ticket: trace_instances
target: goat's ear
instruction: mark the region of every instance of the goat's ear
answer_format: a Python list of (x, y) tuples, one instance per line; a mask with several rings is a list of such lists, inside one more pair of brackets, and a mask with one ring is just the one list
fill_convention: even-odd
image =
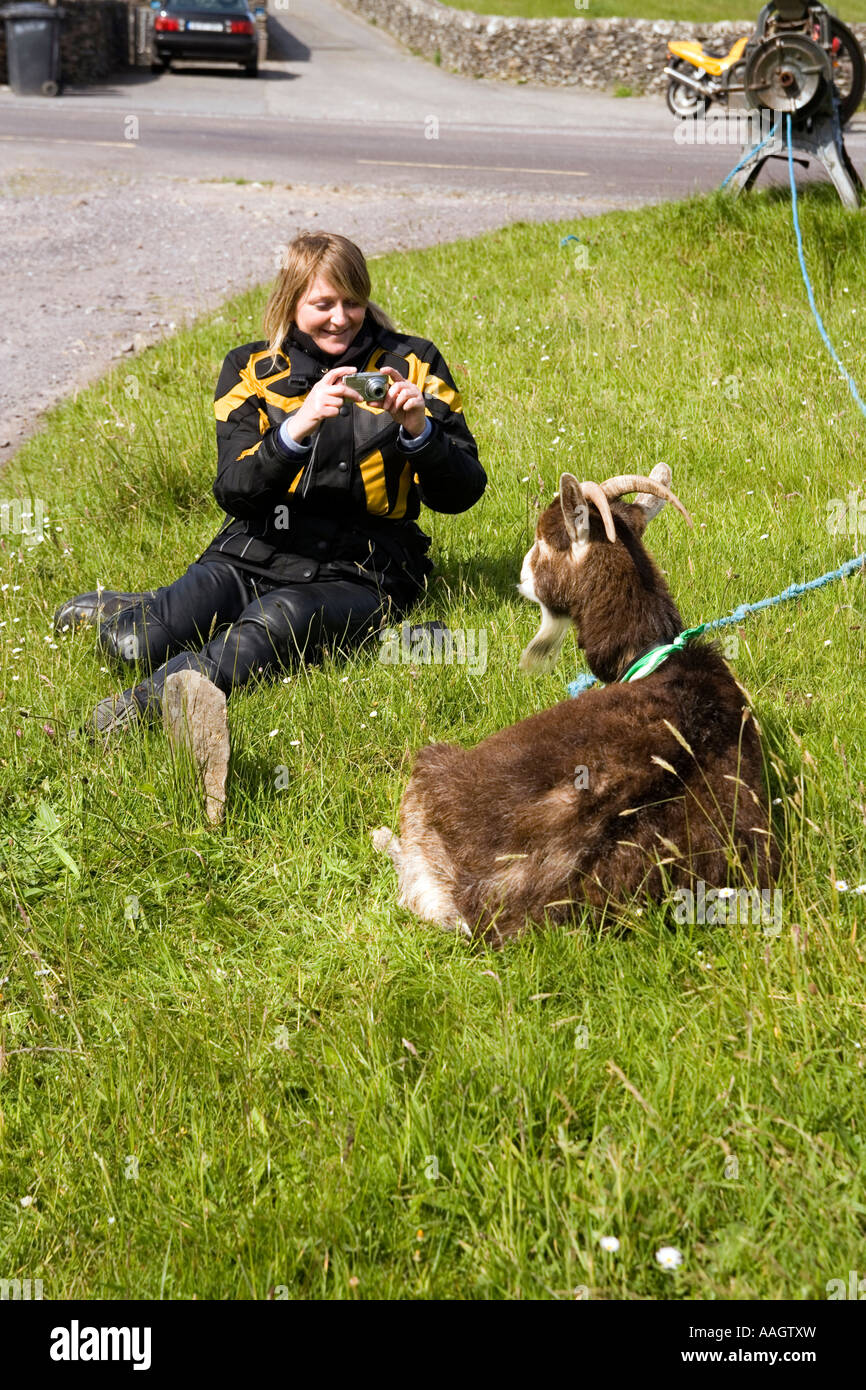
[(583, 546), (589, 541), (589, 509), (580, 484), (576, 478), (569, 473), (565, 473), (560, 477), (559, 496), (566, 530), (573, 545)]
[[(666, 504), (666, 500), (649, 493), (637, 493), (633, 505), (640, 507), (644, 515), (644, 527), (661, 511)], [(649, 475), (650, 479), (670, 488), (672, 477), (671, 470), (668, 464), (662, 462), (654, 466)]]

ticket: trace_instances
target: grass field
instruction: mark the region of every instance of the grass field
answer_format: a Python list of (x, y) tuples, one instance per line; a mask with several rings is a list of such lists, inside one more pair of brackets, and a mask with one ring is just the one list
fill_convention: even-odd
[[(515, 671), (536, 614), (514, 591), (521, 556), (564, 467), (594, 479), (667, 461), (696, 530), (665, 510), (649, 536), (689, 625), (823, 572), (865, 547), (866, 515), (845, 535), (828, 531), (828, 503), (863, 489), (863, 420), (819, 341), (798, 275), (787, 198), (763, 194), (738, 204), (719, 196), (562, 225), (519, 225), (481, 239), (375, 260), (374, 293), (403, 327), (433, 337), (456, 373), (491, 481), (483, 501), (463, 517), (424, 515), (440, 570), (420, 615), (486, 631), (488, 668), (383, 665), (371, 649), (232, 699), (233, 769), (225, 830), (208, 830), (195, 790), (158, 731), (132, 732), (100, 751), (64, 739), (95, 701), (129, 682), (107, 670), (89, 634), (52, 638), (50, 615), (64, 597), (96, 586), (141, 588), (177, 577), (217, 529), (211, 396), (223, 352), (258, 335), (264, 291), (243, 296), (197, 327), (121, 365), (104, 381), (58, 409), (3, 475), (3, 496), (44, 499), (51, 536), (29, 547), (7, 533), (0, 549), (0, 1277), (43, 1278), (45, 1297), (600, 1299), (824, 1298), (827, 1281), (862, 1267), (865, 1226), (863, 896), (850, 891), (865, 881), (864, 583), (861, 575), (742, 623), (735, 669), (750, 691), (774, 761), (773, 796), (785, 857), (781, 935), (753, 926), (673, 926), (668, 914), (636, 904), (625, 936), (589, 927), (533, 933), (499, 953), (470, 949), (397, 909), (394, 878), (370, 847), (369, 830), (394, 819), (414, 748), (435, 738), (469, 742), (563, 697), (580, 659), (570, 641), (558, 672), (530, 682)], [(823, 188), (802, 197), (804, 237), (818, 301), (838, 349), (862, 385), (866, 225)], [(684, 1253), (677, 1272), (660, 1269), (654, 1251), (670, 1244)]]
[[(575, 0), (464, 0), (447, 0), (455, 8), (469, 10), (476, 13), (537, 18), (562, 17), (593, 19), (612, 17), (672, 20), (676, 22), (700, 21), (709, 24), (724, 20), (734, 20), (754, 23), (761, 7), (760, 3), (750, 4), (745, 0), (589, 0), (583, 5), (575, 4)], [(847, 4), (827, 6), (848, 24), (866, 21), (866, 0), (848, 0)]]

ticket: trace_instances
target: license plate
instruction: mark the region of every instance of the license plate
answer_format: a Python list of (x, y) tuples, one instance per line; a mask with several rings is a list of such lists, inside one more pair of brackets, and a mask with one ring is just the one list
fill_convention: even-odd
[(202, 21), (188, 20), (186, 26), (187, 30), (203, 32), (213, 32), (220, 33), (224, 32), (224, 27), (222, 23), (214, 23)]

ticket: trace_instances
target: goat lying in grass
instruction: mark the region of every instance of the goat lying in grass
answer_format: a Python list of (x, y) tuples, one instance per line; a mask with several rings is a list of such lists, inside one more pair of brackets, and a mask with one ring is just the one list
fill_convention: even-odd
[[(658, 464), (649, 477), (616, 477), (600, 485), (563, 474), (558, 497), (539, 517), (534, 544), (524, 559), (519, 591), (541, 606), (541, 627), (520, 658), (524, 670), (553, 665), (573, 624), (592, 672), (608, 685), (572, 698), (490, 736), (473, 749), (438, 743), (419, 750), (400, 808), (400, 839), (384, 827), (372, 833), (376, 848), (389, 852), (398, 874), (401, 904), (426, 920), (499, 944), (531, 922), (563, 922), (584, 904), (600, 909), (640, 895), (660, 901), (671, 888), (748, 882), (766, 888), (777, 872), (778, 852), (772, 836), (758, 733), (738, 683), (713, 644), (693, 639), (643, 678), (618, 684), (637, 658), (681, 634), (683, 624), (663, 576), (641, 542), (646, 525), (668, 500), (693, 524), (669, 486), (670, 469)], [(619, 499), (635, 491), (639, 496), (630, 504)]]

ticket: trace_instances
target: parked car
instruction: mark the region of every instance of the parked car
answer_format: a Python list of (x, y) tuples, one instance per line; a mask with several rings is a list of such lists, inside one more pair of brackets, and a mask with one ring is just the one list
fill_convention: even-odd
[(258, 73), (258, 28), (255, 15), (264, 13), (262, 6), (253, 11), (245, 0), (152, 0), (151, 8), (155, 11), (153, 40), (154, 68), (160, 70), (168, 68), (172, 60), (214, 61), (240, 64), (251, 77)]

